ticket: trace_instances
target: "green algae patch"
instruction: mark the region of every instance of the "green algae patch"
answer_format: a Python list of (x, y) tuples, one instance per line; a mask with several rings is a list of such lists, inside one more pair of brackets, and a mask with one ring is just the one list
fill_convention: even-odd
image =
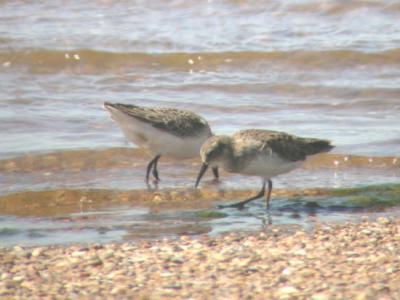
[(346, 196), (358, 194), (373, 193), (394, 193), (398, 195), (400, 195), (400, 184), (383, 184), (381, 185), (373, 185), (360, 187), (352, 188), (336, 189), (332, 190), (332, 195), (337, 196)]
[(312, 209), (313, 208), (320, 208), (321, 206), (315, 201), (308, 201), (305, 203), (305, 207), (308, 208)]
[(400, 205), (400, 196), (394, 197), (388, 197), (386, 194), (385, 197), (381, 197), (383, 196), (378, 197), (373, 195), (367, 196), (369, 195), (357, 195), (359, 196), (354, 196), (350, 197), (347, 201), (348, 204), (352, 206), (370, 208), (378, 208), (391, 207), (395, 206)]
[(200, 218), (207, 219), (219, 218), (223, 218), (228, 216), (228, 214), (222, 212), (216, 211), (199, 211), (195, 213), (195, 216)]
[(331, 195), (342, 198), (345, 198), (344, 205), (354, 207), (369, 208), (380, 208), (391, 207), (395, 206), (400, 205), (400, 184), (384, 184), (382, 185), (375, 185), (356, 188), (341, 189), (333, 190)]
[(20, 233), (20, 230), (15, 228), (3, 227), (5, 228), (0, 228), (0, 236), (11, 236), (16, 235)]

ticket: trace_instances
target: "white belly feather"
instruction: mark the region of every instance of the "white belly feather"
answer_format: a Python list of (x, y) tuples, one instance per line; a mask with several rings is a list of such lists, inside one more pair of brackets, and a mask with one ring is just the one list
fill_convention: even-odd
[(271, 178), (275, 176), (289, 172), (299, 167), (304, 162), (300, 161), (293, 162), (284, 160), (274, 153), (269, 154), (271, 155), (258, 155), (253, 159), (243, 166), (243, 168), (240, 173), (248, 175), (255, 175), (260, 176), (266, 178)]

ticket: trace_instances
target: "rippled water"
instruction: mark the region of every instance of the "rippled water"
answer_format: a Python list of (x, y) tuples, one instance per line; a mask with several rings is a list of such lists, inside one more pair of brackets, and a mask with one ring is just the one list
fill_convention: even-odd
[[(152, 106), (166, 106), (190, 109), (204, 116), (210, 123), (214, 132), (228, 134), (243, 128), (266, 128), (311, 137), (329, 138), (337, 146), (333, 152), (340, 156), (319, 161), (315, 166), (304, 168), (276, 179), (277, 188), (339, 187), (399, 181), (400, 121), (400, 7), (398, 1), (326, 1), (322, 0), (224, 1), (75, 1), (0, 1), (0, 195), (22, 191), (67, 188), (143, 189), (143, 171), (147, 158), (137, 151), (129, 164), (120, 163), (128, 158), (116, 148), (134, 146), (127, 143), (117, 126), (111, 122), (101, 107), (105, 100)], [(197, 168), (196, 161), (185, 163), (161, 159), (160, 166), (163, 181), (160, 188), (191, 185)], [(223, 187), (253, 189), (260, 184), (255, 179), (227, 175)], [(342, 168), (347, 162), (346, 157), (363, 156), (362, 163)], [(385, 166), (370, 165), (379, 157), (386, 158)], [(60, 161), (58, 168), (51, 164), (51, 160)], [(108, 163), (93, 162), (93, 157)], [(84, 155), (77, 150), (89, 151)]]
[(391, 144), (372, 154), (379, 155), (398, 155), (400, 144), (399, 114), (400, 110), (400, 7), (397, 1), (279, 1), (117, 1), (87, 1), (83, 2), (45, 1), (0, 1), (0, 83), (1, 157), (20, 155), (30, 151), (43, 152), (82, 148), (98, 149), (124, 145), (123, 137), (117, 128), (106, 118), (100, 106), (104, 100), (127, 102), (152, 106), (172, 106), (192, 109), (205, 116), (210, 121), (216, 133), (232, 133), (240, 128), (253, 127), (277, 129), (310, 136), (331, 138), (336, 145), (348, 145), (375, 142)]

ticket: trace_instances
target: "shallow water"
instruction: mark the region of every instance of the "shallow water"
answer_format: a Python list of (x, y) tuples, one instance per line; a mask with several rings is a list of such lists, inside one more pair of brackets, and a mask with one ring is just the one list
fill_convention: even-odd
[(181, 191), (177, 193), (173, 191), (169, 194), (147, 192), (100, 190), (59, 190), (44, 192), (28, 192), (0, 198), (0, 234), (2, 246), (12, 246), (18, 244), (29, 246), (58, 244), (119, 242), (141, 239), (177, 238), (182, 235), (192, 235), (207, 234), (213, 236), (228, 232), (244, 232), (265, 231), (270, 232), (279, 229), (290, 233), (301, 228), (311, 231), (318, 226), (330, 226), (335, 223), (347, 221), (358, 222), (366, 218), (372, 220), (382, 216), (400, 217), (399, 185), (393, 185), (373, 186), (356, 189), (318, 190), (289, 193), (282, 191), (275, 192), (270, 211), (266, 211), (263, 201), (253, 202), (241, 210), (230, 208), (218, 209), (216, 202), (227, 201), (237, 201), (243, 197), (243, 193), (205, 192), (205, 193)]
[[(281, 189), (336, 188), (399, 182), (400, 124), (400, 6), (397, 1), (334, 1), (312, 0), (290, 1), (281, 0), (265, 1), (140, 1), (8, 1), (0, 0), (0, 196), (17, 192), (60, 189), (100, 188), (114, 190), (143, 188), (143, 172), (148, 158), (141, 152), (119, 149), (134, 146), (127, 143), (119, 129), (101, 108), (105, 100), (152, 106), (167, 106), (193, 110), (208, 119), (215, 133), (229, 134), (244, 128), (266, 128), (306, 136), (331, 139), (336, 146), (333, 154), (277, 179), (274, 186)], [(161, 189), (192, 186), (199, 161), (177, 162), (163, 158), (160, 162)], [(221, 189), (257, 189), (260, 182), (256, 178), (225, 175)], [(29, 227), (35, 220), (5, 219), (16, 226)], [(48, 228), (57, 227), (52, 221), (44, 221)], [(95, 234), (86, 240), (103, 240)], [(254, 219), (241, 215), (244, 223)], [(213, 223), (211, 233), (220, 226)]]

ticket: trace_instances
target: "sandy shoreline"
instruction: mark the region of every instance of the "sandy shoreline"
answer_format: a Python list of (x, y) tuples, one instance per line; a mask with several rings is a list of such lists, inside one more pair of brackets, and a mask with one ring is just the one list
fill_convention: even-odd
[(215, 238), (207, 237), (194, 238), (182, 237), (178, 240), (81, 246), (26, 248), (17, 246), (10, 249), (0, 248), (0, 296), (4, 299), (106, 299), (300, 299), (400, 299), (400, 219), (379, 218), (376, 223), (365, 221), (359, 224), (325, 225), (310, 233), (299, 231), (291, 235), (278, 229), (254, 234), (235, 234), (223, 235)]

